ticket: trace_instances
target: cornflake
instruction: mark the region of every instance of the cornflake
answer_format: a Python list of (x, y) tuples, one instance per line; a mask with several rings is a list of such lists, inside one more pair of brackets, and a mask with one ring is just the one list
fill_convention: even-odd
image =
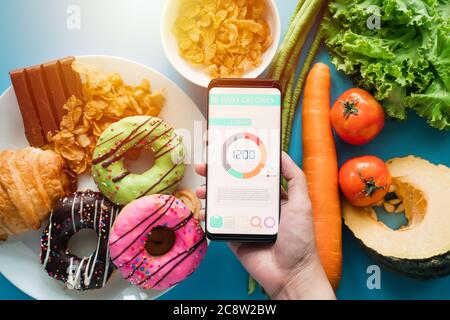
[(165, 102), (165, 96), (163, 92), (152, 93), (150, 82), (145, 79), (136, 87), (124, 84), (122, 77), (118, 74), (107, 75), (100, 72), (96, 67), (75, 61), (72, 66), (74, 71), (78, 72), (83, 80), (83, 94), (86, 101), (82, 101), (73, 96), (63, 105), (67, 113), (60, 122), (60, 131), (48, 133), (48, 140), (52, 142), (50, 148), (61, 155), (68, 163), (71, 169), (78, 174), (85, 172), (91, 165), (93, 151), (99, 137), (106, 128), (113, 123), (125, 117), (139, 115), (158, 116)]
[(270, 29), (264, 18), (266, 7), (265, 0), (181, 0), (179, 14), (173, 27), (173, 31), (178, 41), (180, 55), (194, 65), (201, 65), (205, 67), (205, 71), (211, 78), (226, 77), (240, 77), (245, 73), (259, 66), (262, 62), (262, 55), (271, 45), (273, 41)]

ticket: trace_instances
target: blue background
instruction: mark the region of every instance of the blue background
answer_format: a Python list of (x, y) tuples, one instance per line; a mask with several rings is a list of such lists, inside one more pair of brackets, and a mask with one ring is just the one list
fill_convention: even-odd
[[(162, 49), (159, 32), (159, 21), (164, 1), (132, 0), (5, 0), (0, 2), (0, 93), (10, 86), (8, 72), (16, 68), (41, 63), (52, 59), (69, 55), (98, 54), (113, 55), (130, 59), (143, 63), (165, 74), (189, 94), (204, 113), (206, 105), (206, 94), (205, 90), (187, 82), (172, 68)], [(381, 290), (369, 290), (367, 286), (367, 268), (375, 263), (359, 248), (348, 230), (344, 227), (344, 261), (342, 282), (337, 294), (340, 299), (443, 299), (450, 298), (450, 277), (428, 281), (413, 280), (381, 270)], [(385, 159), (396, 156), (414, 154), (435, 162), (450, 165), (450, 135), (430, 128), (418, 117), (411, 115), (408, 121), (401, 123), (388, 121), (385, 129), (377, 139), (366, 146), (352, 147), (337, 140), (340, 162), (358, 155), (373, 154)], [(212, 243), (202, 266), (189, 278), (161, 299), (265, 299), (259, 289), (250, 297), (246, 293), (247, 274), (224, 243)], [(0, 299), (32, 299), (15, 287), (0, 274)], [(352, 86), (350, 81), (330, 64), (332, 71), (332, 97), (333, 101), (346, 89)], [(299, 112), (297, 112), (290, 151), (293, 158), (301, 165), (301, 130)], [(68, 5), (79, 5), (81, 9), (81, 30), (68, 30), (66, 26)], [(282, 34), (285, 30), (296, 3), (296, 0), (277, 0), (282, 22)], [(323, 47), (315, 60), (329, 63), (329, 57)]]

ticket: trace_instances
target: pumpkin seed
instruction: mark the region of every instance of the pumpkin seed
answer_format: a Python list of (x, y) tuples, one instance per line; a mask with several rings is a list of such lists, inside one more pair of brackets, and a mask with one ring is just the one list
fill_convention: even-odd
[(399, 204), (401, 205), (398, 205), (394, 212), (396, 213), (400, 213), (405, 211), (405, 207), (403, 203)]
[(388, 201), (388, 203), (393, 205), (395, 206), (401, 203), (401, 199), (396, 198), (398, 199), (393, 199)]
[(395, 206), (387, 202), (386, 202), (382, 204), (384, 205), (383, 206), (385, 210), (389, 213), (393, 213), (395, 210)]

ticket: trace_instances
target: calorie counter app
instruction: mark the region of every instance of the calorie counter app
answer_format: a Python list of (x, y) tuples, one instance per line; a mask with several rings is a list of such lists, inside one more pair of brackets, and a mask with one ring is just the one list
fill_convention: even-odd
[(216, 234), (240, 234), (273, 235), (278, 232), (278, 228), (280, 204), (280, 140), (281, 94), (279, 89), (273, 88), (242, 88), (214, 87), (209, 91), (208, 166), (207, 219), (209, 233)]

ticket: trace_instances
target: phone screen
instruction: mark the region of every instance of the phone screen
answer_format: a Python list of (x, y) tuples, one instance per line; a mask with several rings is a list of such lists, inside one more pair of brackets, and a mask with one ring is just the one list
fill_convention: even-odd
[(278, 232), (280, 205), (281, 108), (281, 92), (279, 87), (234, 87), (226, 86), (210, 86), (209, 95), (208, 122), (207, 176), (206, 229), (211, 239), (246, 240), (264, 240), (264, 235), (273, 238)]

